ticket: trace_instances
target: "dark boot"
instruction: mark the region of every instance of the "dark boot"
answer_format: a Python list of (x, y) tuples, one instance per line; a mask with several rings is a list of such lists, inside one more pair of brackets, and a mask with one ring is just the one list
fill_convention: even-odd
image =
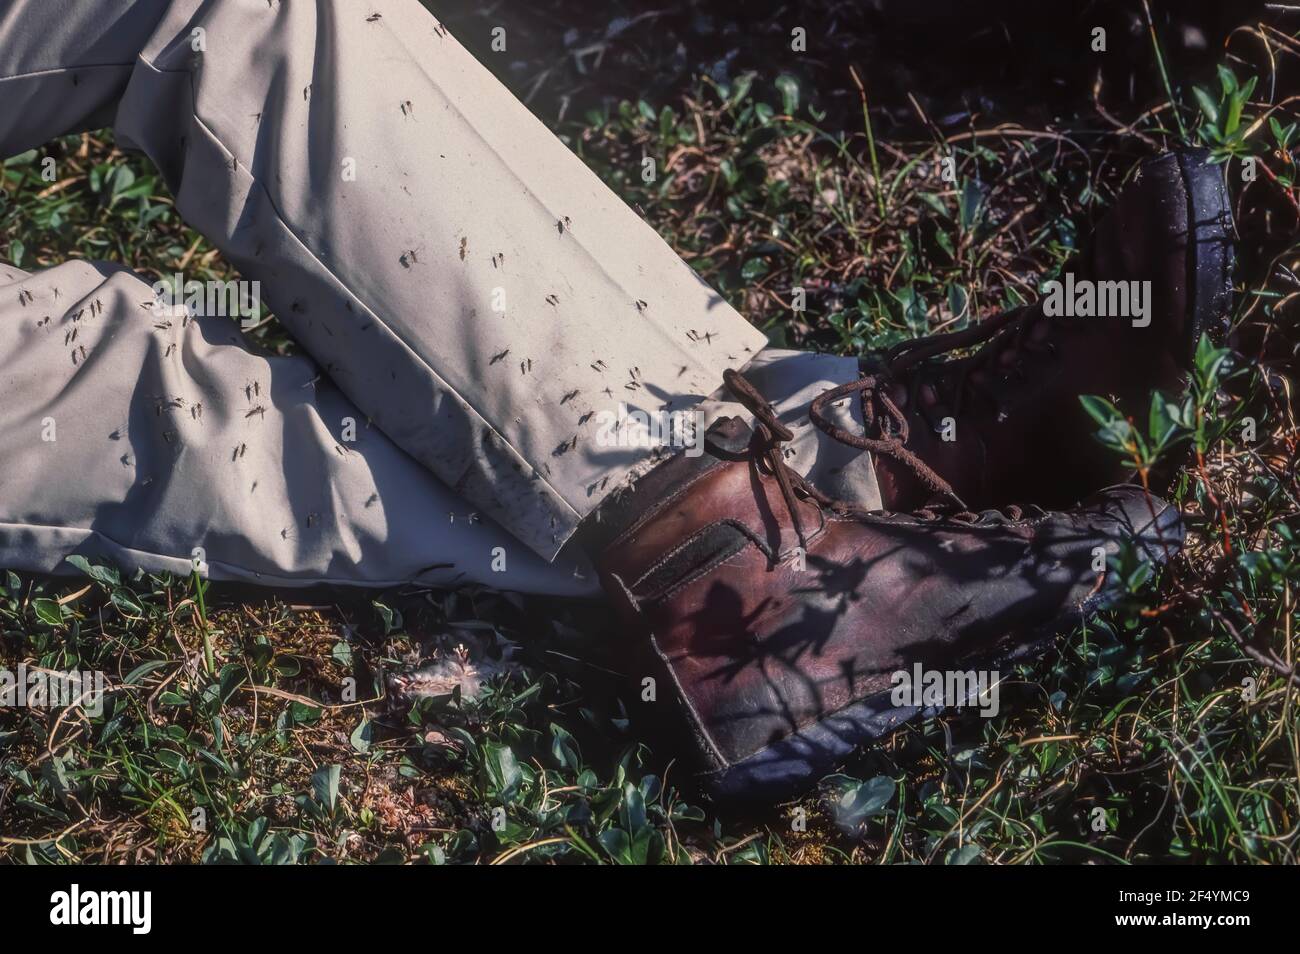
[[(1062, 283), (1087, 283), (1150, 282), (1149, 324), (1121, 315), (1083, 317), (1047, 316), (1048, 298), (960, 331), (905, 342), (888, 351), (861, 381), (829, 391), (812, 404), (813, 422), (846, 442), (873, 452), (885, 508), (910, 511), (939, 494), (976, 509), (1018, 500), (1053, 507), (1068, 506), (1100, 487), (1129, 478), (1121, 465), (1092, 439), (1096, 426), (1080, 405), (1080, 395), (1112, 396), (1123, 410), (1144, 420), (1152, 390), (1179, 391), (1201, 333), (1222, 334), (1231, 304), (1231, 212), (1220, 166), (1208, 165), (1208, 153), (1198, 149), (1164, 154), (1143, 163), (1082, 250), (1061, 272)], [(825, 404), (860, 391), (868, 431), (864, 438), (839, 430), (821, 414)], [(942, 359), (952, 351), (983, 344), (972, 356)], [(1101, 287), (1109, 305), (1118, 303), (1108, 293), (1116, 286)]]
[(700, 458), (678, 456), (656, 467), (630, 491), (602, 505), (594, 548), (604, 587), (630, 626), (649, 639), (648, 671), (656, 676), (660, 704), (673, 697), (691, 726), (706, 788), (719, 796), (778, 797), (812, 782), (861, 743), (879, 737), (928, 706), (892, 705), (892, 675), (919, 664), (947, 671), (997, 664), (1029, 652), (1106, 601), (1100, 549), (1111, 555), (1132, 539), (1154, 560), (1163, 560), (1182, 541), (1177, 512), (1133, 486), (1111, 488), (1069, 513), (1019, 512), (885, 514), (855, 511), (826, 498), (785, 466), (781, 444), (791, 436), (739, 374), (728, 372), (728, 384), (756, 416), (756, 432), (734, 417), (714, 424)]

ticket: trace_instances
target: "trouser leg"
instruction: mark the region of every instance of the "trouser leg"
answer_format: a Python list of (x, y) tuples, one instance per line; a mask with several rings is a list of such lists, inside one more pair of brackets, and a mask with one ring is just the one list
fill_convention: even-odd
[(0, 264), (0, 449), (0, 567), (41, 572), (68, 571), (67, 554), (153, 572), (188, 573), (197, 559), (209, 578), (279, 585), (341, 584), (377, 586), (409, 582), (442, 585), (482, 584), (504, 589), (560, 595), (595, 595), (595, 580), (579, 558), (547, 562), (524, 548), (385, 438), (306, 357), (263, 357), (250, 352), (230, 320), (172, 318), (156, 309), (151, 285), (121, 266), (73, 261), (32, 275)]
[[(248, 350), (234, 321), (168, 316), (154, 303), (152, 286), (121, 266), (74, 261), (34, 274), (0, 264), (0, 567), (38, 572), (73, 572), (65, 557), (71, 554), (149, 572), (188, 573), (197, 559), (208, 578), (285, 585), (337, 584), (379, 586), (409, 582), (434, 586), (476, 585), (550, 595), (596, 595), (595, 577), (582, 555), (567, 551), (550, 563), (523, 547), (375, 429), (308, 357), (263, 357)], [(791, 423), (841, 360), (764, 350), (753, 371)], [(841, 494), (854, 494), (855, 461), (820, 455), (805, 429), (793, 463), (802, 469), (818, 464), (823, 480), (843, 482)]]
[[(596, 414), (623, 401), (634, 407), (688, 409), (717, 388), (723, 368), (744, 363), (765, 343), (762, 335), (745, 322), (413, 0), (266, 4), (263, 0), (172, 0), (141, 50), (115, 117), (119, 137), (145, 151), (161, 169), (186, 220), (205, 233), (247, 277), (263, 281), (265, 297), (292, 333), (376, 426), (448, 484), (544, 556), (552, 556), (588, 511), (650, 455), (642, 448), (600, 447), (594, 439)], [(50, 23), (68, 3), (38, 0), (32, 17)]]
[[(600, 443), (598, 423), (622, 404), (648, 412), (705, 409), (725, 367), (746, 365), (764, 340), (412, 0), (380, 0), (367, 6), (224, 0), (83, 4), (61, 0), (20, 0), (0, 7), (0, 91), (17, 94), (28, 112), (53, 116), (10, 123), (0, 144), (9, 152), (92, 119), (72, 116), (61, 97), (87, 83), (103, 89), (73, 99), (100, 114), (119, 96), (115, 127), (122, 141), (141, 148), (157, 163), (176, 195), (179, 211), (262, 289), (282, 321), (375, 426), (454, 490), (538, 553), (550, 558), (601, 499), (651, 462), (648, 449)], [(119, 59), (150, 28), (123, 89)], [(57, 22), (60, 42), (46, 48), (39, 38)]]
[[(222, 319), (167, 316), (156, 304), (150, 284), (121, 266), (77, 261), (32, 274), (0, 264), (0, 568), (41, 572), (71, 571), (70, 553), (131, 569), (186, 574), (197, 559), (209, 578), (276, 585), (421, 583), (433, 586), (478, 585), (559, 596), (595, 596), (595, 577), (580, 554), (567, 552), (550, 563), (525, 548), (392, 443), (305, 357), (263, 357), (248, 350), (235, 323)], [(753, 371), (793, 424), (818, 384), (806, 383), (838, 365), (834, 358), (766, 351)], [(822, 480), (848, 480), (841, 492), (852, 494), (853, 462), (821, 455)], [(801, 433), (795, 466), (813, 463), (807, 431)]]

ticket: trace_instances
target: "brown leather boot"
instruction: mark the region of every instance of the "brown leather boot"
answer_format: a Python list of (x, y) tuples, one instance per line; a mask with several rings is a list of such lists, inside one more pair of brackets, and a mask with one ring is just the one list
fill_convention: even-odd
[[(1096, 428), (1077, 399), (1084, 394), (1110, 396), (1127, 412), (1144, 419), (1152, 390), (1179, 391), (1201, 333), (1222, 334), (1231, 304), (1232, 220), (1221, 167), (1209, 165), (1207, 151), (1196, 149), (1164, 154), (1144, 162), (1083, 248), (1062, 270), (1060, 293), (961, 331), (908, 341), (891, 348), (862, 380), (829, 391), (812, 404), (813, 423), (844, 441), (872, 452), (885, 508), (910, 511), (938, 495), (977, 509), (1017, 501), (1052, 507), (1069, 506), (1093, 490), (1129, 477), (1111, 455), (1102, 453), (1092, 436)], [(861, 391), (867, 436), (847, 434), (825, 418), (822, 410), (828, 403)], [(972, 356), (942, 360), (949, 352), (983, 344)], [(1047, 314), (1061, 304), (1077, 314)]]
[(647, 637), (650, 654), (634, 673), (655, 675), (660, 706), (671, 696), (690, 724), (706, 789), (719, 796), (778, 797), (814, 781), (857, 745), (885, 734), (932, 704), (894, 704), (894, 674), (921, 665), (947, 671), (1000, 664), (1039, 646), (1108, 599), (1102, 557), (1133, 539), (1150, 559), (1162, 560), (1182, 542), (1177, 512), (1133, 486), (1111, 488), (1069, 513), (921, 511), (911, 515), (861, 512), (829, 500), (785, 465), (781, 447), (792, 435), (742, 377), (728, 371), (728, 385), (757, 418), (754, 432), (736, 417), (716, 422), (706, 436), (706, 452), (693, 460), (681, 454), (652, 470), (630, 491), (602, 504), (599, 523), (588, 529), (605, 589), (629, 624)]

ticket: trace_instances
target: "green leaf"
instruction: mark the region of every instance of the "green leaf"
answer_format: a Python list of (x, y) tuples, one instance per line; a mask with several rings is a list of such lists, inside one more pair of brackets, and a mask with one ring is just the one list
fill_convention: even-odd
[(561, 767), (578, 772), (581, 768), (581, 762), (576, 741), (568, 731), (557, 724), (553, 723), (549, 726), (552, 737), (551, 751), (552, 756)]
[(484, 766), (486, 770), (491, 794), (507, 801), (515, 794), (523, 778), (523, 773), (510, 746), (489, 743), (484, 746)]
[(37, 598), (33, 604), (35, 614), (40, 621), (50, 626), (60, 626), (63, 621), (62, 608), (55, 600), (47, 598)]
[(981, 863), (982, 859), (980, 847), (974, 844), (967, 844), (949, 854), (946, 859), (946, 863), (952, 865), (965, 865)]
[(973, 179), (967, 179), (964, 184), (959, 202), (959, 222), (963, 231), (969, 231), (978, 221), (984, 201), (984, 192), (980, 185)]
[(782, 97), (782, 108), (785, 115), (793, 116), (798, 111), (800, 99), (800, 93), (798, 81), (791, 74), (781, 73), (774, 82)]
[(1194, 362), (1199, 378), (1207, 385), (1207, 389), (1216, 383), (1222, 371), (1224, 363), (1230, 355), (1229, 349), (1223, 348), (1215, 348), (1207, 335), (1203, 334), (1198, 343)]
[(379, 614), (384, 627), (385, 636), (402, 629), (403, 625), (403, 617), (399, 610), (390, 607), (376, 600), (371, 603)]
[(37, 149), (32, 149), (4, 160), (0, 165), (7, 167), (12, 167), (32, 164), (37, 160), (39, 153)]
[(1178, 427), (1179, 407), (1162, 393), (1157, 391), (1152, 393), (1148, 419), (1148, 434), (1154, 447), (1159, 448), (1169, 440)]
[(120, 574), (115, 568), (90, 564), (84, 556), (75, 554), (65, 557), (66, 561), (91, 579), (109, 588), (121, 586)]
[(620, 812), (621, 819), (626, 829), (635, 835), (647, 826), (647, 815), (644, 797), (640, 789), (630, 783), (625, 784), (623, 801)]
[(1219, 111), (1218, 105), (1205, 90), (1199, 87), (1193, 87), (1192, 92), (1201, 110), (1213, 125), (1217, 127), (1218, 123)]
[(131, 592), (124, 588), (116, 588), (111, 595), (111, 601), (115, 607), (125, 615), (131, 617), (139, 617), (143, 615), (144, 611)]
[(123, 683), (127, 685), (134, 685), (147, 674), (170, 664), (170, 661), (165, 659), (158, 659), (145, 662), (136, 667), (123, 679)]
[(311, 780), (312, 791), (316, 801), (333, 813), (337, 807), (339, 790), (341, 768), (337, 763), (320, 769), (312, 775)]
[(735, 106), (745, 99), (751, 89), (755, 73), (747, 72), (736, 78), (733, 83), (730, 94), (726, 101), (728, 106)]
[(129, 188), (135, 183), (136, 179), (134, 172), (128, 166), (118, 166), (112, 180), (112, 193), (116, 195)]
[(1081, 395), (1080, 400), (1086, 412), (1099, 424), (1103, 426), (1111, 425), (1117, 419), (1122, 419), (1123, 415), (1114, 404), (1107, 400), (1098, 396), (1088, 395)]
[(354, 750), (362, 754), (367, 754), (373, 742), (374, 734), (373, 724), (368, 718), (364, 718), (350, 736), (350, 742)]
[(747, 282), (752, 282), (757, 280), (767, 273), (769, 267), (767, 263), (763, 258), (755, 257), (747, 260), (742, 267), (741, 274), (742, 278)]
[(854, 830), (867, 819), (885, 813), (897, 790), (897, 786), (893, 779), (883, 776), (877, 776), (866, 781), (860, 781), (848, 776), (838, 775), (827, 780), (839, 788), (839, 796), (833, 807), (836, 823), (845, 830)]

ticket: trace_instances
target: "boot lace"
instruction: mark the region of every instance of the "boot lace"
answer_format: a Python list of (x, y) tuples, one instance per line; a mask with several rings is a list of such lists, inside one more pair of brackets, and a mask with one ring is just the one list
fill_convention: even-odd
[[(809, 414), (813, 424), (839, 442), (895, 460), (909, 469), (919, 482), (934, 494), (947, 498), (967, 513), (971, 513), (950, 484), (905, 446), (910, 436), (907, 416), (891, 396), (892, 385), (908, 371), (933, 358), (961, 348), (985, 345), (973, 354), (950, 363), (955, 372), (953, 415), (959, 415), (965, 394), (980, 390), (972, 376), (1005, 352), (1054, 352), (1052, 344), (1036, 344), (1027, 338), (1032, 327), (1043, 314), (1032, 306), (1022, 306), (960, 331), (938, 334), (902, 342), (885, 352), (883, 370), (826, 391), (811, 402)], [(826, 406), (853, 393), (860, 393), (866, 434), (860, 436), (843, 429), (826, 416)], [(909, 391), (909, 406), (916, 407), (921, 377), (914, 374)]]
[[(824, 493), (785, 463), (784, 445), (793, 439), (793, 432), (778, 419), (775, 409), (745, 377), (733, 368), (724, 371), (724, 381), (736, 399), (754, 418), (755, 428), (752, 446), (756, 455), (773, 475), (791, 517), (793, 527), (801, 546), (807, 549), (807, 539), (798, 505), (799, 499), (810, 500), (828, 510), (852, 514), (871, 513), (869, 509)], [(906, 419), (889, 397), (873, 384), (871, 388), (891, 412), (902, 429), (901, 439), (874, 439), (857, 437), (829, 422), (817, 425), (836, 439), (861, 449), (890, 454), (914, 469), (918, 479), (924, 480), (927, 473), (940, 487), (948, 486), (913, 454), (900, 445), (906, 440)], [(1021, 520), (1026, 513), (1021, 507), (1013, 505), (1002, 510), (971, 511), (948, 488), (947, 494), (958, 505), (956, 510), (950, 506), (926, 505), (913, 513), (922, 520), (951, 519), (968, 525)], [(858, 390), (867, 391), (861, 380), (836, 389), (818, 398), (814, 406)], [(877, 450), (889, 446), (890, 451)]]

